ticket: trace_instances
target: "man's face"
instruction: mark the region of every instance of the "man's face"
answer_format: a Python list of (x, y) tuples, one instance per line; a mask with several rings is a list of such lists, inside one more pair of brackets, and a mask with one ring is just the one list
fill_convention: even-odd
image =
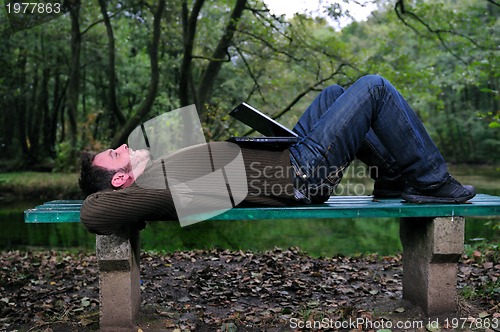
[(94, 159), (93, 164), (97, 166), (112, 170), (126, 169), (130, 163), (130, 150), (125, 143), (116, 149), (109, 149), (102, 152), (96, 155)]

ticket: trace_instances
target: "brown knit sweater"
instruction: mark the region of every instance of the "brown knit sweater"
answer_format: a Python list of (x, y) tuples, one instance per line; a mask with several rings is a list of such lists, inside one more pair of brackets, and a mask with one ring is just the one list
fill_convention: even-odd
[[(81, 221), (90, 232), (100, 234), (113, 234), (127, 223), (136, 223), (139, 227), (144, 221), (167, 220), (178, 220), (171, 192), (165, 180), (164, 171), (165, 167), (170, 171), (169, 178), (177, 178), (182, 182), (186, 176), (201, 176), (204, 171), (209, 172), (218, 169), (234, 159), (234, 149), (228, 149), (228, 142), (215, 142), (208, 145), (196, 146), (181, 150), (156, 162), (143, 173), (134, 184), (127, 188), (118, 190), (112, 190), (95, 193), (87, 197), (81, 207)], [(298, 204), (293, 195), (289, 150), (274, 150), (241, 146), (241, 151), (248, 190), (246, 197), (236, 206), (282, 206)], [(216, 158), (209, 167), (200, 167), (200, 155), (206, 153), (207, 146)]]

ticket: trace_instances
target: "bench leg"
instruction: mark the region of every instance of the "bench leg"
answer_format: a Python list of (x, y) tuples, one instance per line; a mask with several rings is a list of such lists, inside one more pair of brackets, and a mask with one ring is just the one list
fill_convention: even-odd
[(96, 240), (96, 253), (98, 262), (99, 272), (100, 308), (100, 331), (138, 331), (135, 327), (135, 323), (140, 307), (140, 282), (139, 257), (140, 253), (139, 236), (139, 231), (133, 228), (125, 229), (119, 233), (107, 236), (97, 235)]
[(457, 264), (464, 250), (464, 239), (465, 217), (440, 217), (438, 218), (400, 218), (400, 236), (403, 247), (403, 298), (421, 307), (428, 316), (434, 316), (444, 314), (451, 314), (457, 312)]

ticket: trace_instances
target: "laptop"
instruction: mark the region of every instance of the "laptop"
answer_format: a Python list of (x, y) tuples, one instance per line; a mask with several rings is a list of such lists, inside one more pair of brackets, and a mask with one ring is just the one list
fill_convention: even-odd
[(240, 137), (232, 137), (227, 140), (230, 142), (241, 144), (261, 144), (278, 147), (285, 147), (294, 144), (298, 141), (298, 135), (292, 131), (248, 104), (243, 102), (228, 114), (262, 134), (266, 137), (252, 137), (248, 136)]

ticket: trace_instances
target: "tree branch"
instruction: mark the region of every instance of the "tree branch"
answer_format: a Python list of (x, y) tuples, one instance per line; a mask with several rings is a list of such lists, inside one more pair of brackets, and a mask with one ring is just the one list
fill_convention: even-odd
[(254, 85), (259, 93), (259, 94), (264, 102), (266, 103), (265, 97), (264, 96), (261, 90), (260, 85), (251, 68), (244, 55), (238, 47), (236, 47), (236, 50), (237, 52), (240, 56), (244, 64), (254, 83)]
[[(327, 77), (319, 80), (308, 87), (301, 92), (281, 111), (271, 116), (273, 119), (277, 119), (285, 114), (292, 109), (292, 107), (296, 104), (306, 95), (310, 92), (318, 89), (322, 85), (332, 79), (336, 76), (341, 73), (343, 68), (347, 66), (352, 67), (350, 64), (343, 63), (338, 66), (338, 68), (334, 71)], [(247, 136), (255, 132), (255, 130), (251, 130), (247, 132), (242, 136)]]
[(344, 63), (343, 63), (338, 66), (338, 68), (334, 71), (327, 77), (319, 80), (308, 87), (305, 90), (298, 94), (296, 98), (286, 106), (283, 110), (272, 116), (273, 119), (276, 119), (280, 117), (289, 111), (290, 111), (293, 106), (297, 103), (308, 93), (315, 90), (320, 86), (332, 79), (340, 73), (341, 73), (342, 68), (346, 67), (347, 66), (351, 67), (351, 65)]
[[(279, 28), (275, 23), (276, 21), (280, 24), (291, 26), (291, 23), (285, 22), (281, 19), (275, 15), (270, 13), (270, 10), (264, 2), (264, 9), (262, 10), (249, 7), (246, 7), (246, 9), (250, 10), (263, 26), (267, 28), (269, 26), (279, 34), (291, 42), (292, 38), (287, 35), (287, 34), (283, 32), (284, 30)], [(268, 13), (274, 20), (270, 20), (267, 16), (263, 15), (263, 13)]]
[(226, 52), (226, 56), (228, 56), (224, 59), (225, 58), (218, 59), (210, 57), (204, 56), (192, 55), (191, 58), (194, 59), (198, 59), (207, 60), (213, 62), (230, 62), (231, 60), (231, 58), (229, 52)]
[(404, 6), (404, 0), (398, 0), (395, 6), (395, 10), (398, 17), (405, 25), (409, 27), (415, 32), (419, 35), (421, 35), (418, 30), (408, 23), (403, 18), (398, 11), (398, 6), (401, 10), (401, 13), (409, 16), (416, 20), (426, 28), (430, 32), (437, 36), (441, 44), (451, 55), (464, 64), (468, 65), (467, 61), (466, 61), (459, 56), (450, 48), (448, 46), (442, 37), (440, 32), (434, 30), (418, 16), (412, 12), (407, 11)]
[[(237, 25), (243, 13), (247, 0), (237, 0), (221, 38), (213, 53), (212, 58), (217, 59), (221, 59), (227, 52), (236, 30)], [(222, 62), (218, 61), (211, 61), (206, 68), (201, 80), (198, 93), (198, 111), (200, 114), (204, 114), (205, 103), (210, 100), (212, 94), (214, 83), (222, 66)]]
[[(497, 50), (496, 48), (486, 47), (482, 46), (469, 36), (463, 34), (452, 30), (438, 29), (433, 28), (420, 17), (414, 13), (406, 9), (405, 5), (404, 0), (397, 0), (395, 7), (395, 11), (397, 16), (404, 25), (412, 29), (417, 35), (421, 35), (418, 30), (404, 19), (402, 15), (406, 15), (415, 20), (425, 28), (429, 32), (436, 35), (440, 42), (443, 47), (453, 56), (458, 60), (468, 66), (468, 63), (452, 50), (447, 44), (443, 37), (443, 34), (447, 34), (457, 36), (462, 38), (466, 40), (478, 48), (486, 50)], [(496, 3), (490, 0), (486, 1), (496, 4)]]
[[(104, 18), (99, 20), (98, 20), (89, 25), (88, 27), (84, 29), (81, 33), (82, 36), (86, 33), (92, 28), (97, 25), (103, 22), (104, 22)], [(110, 19), (117, 15), (122, 11), (125, 9), (123, 8), (121, 8), (113, 14), (108, 16)]]
[(260, 42), (274, 52), (280, 54), (282, 54), (298, 62), (305, 60), (297, 58), (292, 54), (276, 48), (275, 46), (270, 43), (262, 37), (254, 34), (250, 32), (247, 30), (238, 30), (238, 32), (244, 35), (246, 35)]

